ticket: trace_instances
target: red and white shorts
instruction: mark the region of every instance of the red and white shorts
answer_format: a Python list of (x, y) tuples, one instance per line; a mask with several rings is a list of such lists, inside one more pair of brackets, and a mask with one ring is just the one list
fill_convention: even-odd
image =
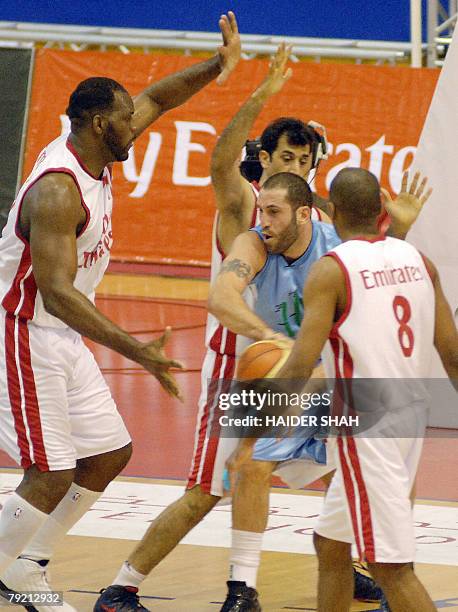
[(74, 468), (77, 459), (100, 454), (121, 448), (130, 442), (130, 436), (116, 407), (106, 383), (92, 354), (83, 342), (81, 336), (69, 328), (61, 329), (37, 326), (22, 319), (7, 315), (1, 310), (0, 315), (0, 446), (25, 469), (35, 463), (41, 471), (54, 471)]
[(360, 559), (368, 562), (395, 563), (413, 562), (415, 555), (415, 539), (412, 507), (410, 497), (422, 449), (423, 436), (409, 438), (367, 438), (339, 437), (335, 448), (337, 469), (326, 496), (323, 509), (315, 528), (318, 534), (332, 540), (356, 544)]
[(217, 412), (218, 398), (220, 393), (229, 391), (229, 386), (235, 372), (236, 357), (220, 354), (208, 349), (203, 364), (201, 374), (201, 394), (199, 400), (199, 409), (197, 419), (193, 457), (188, 478), (187, 489), (191, 489), (198, 484), (204, 492), (220, 497), (223, 497), (223, 475), (226, 461), (239, 442), (237, 438), (219, 437), (219, 427), (217, 421)]

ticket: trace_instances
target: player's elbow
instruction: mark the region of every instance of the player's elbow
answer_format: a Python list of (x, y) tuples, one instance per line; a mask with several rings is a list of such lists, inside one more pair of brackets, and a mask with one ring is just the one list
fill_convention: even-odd
[(43, 288), (39, 288), (45, 310), (49, 314), (58, 318), (60, 318), (63, 311), (64, 311), (66, 302), (65, 297), (66, 292), (63, 288), (54, 284)]
[(228, 306), (228, 299), (227, 292), (217, 283), (210, 291), (207, 304), (208, 310), (214, 316), (221, 321), (225, 320), (225, 316), (227, 312)]
[(220, 301), (218, 298), (217, 291), (216, 293), (214, 289), (210, 290), (210, 291), (207, 303), (208, 312), (212, 314), (217, 318), (220, 313), (221, 308), (220, 307)]
[(446, 359), (443, 359), (443, 364), (446, 371), (450, 379), (458, 391), (458, 347), (456, 347), (454, 351), (449, 354)]
[(223, 148), (218, 141), (213, 151), (211, 156), (210, 167), (210, 173), (212, 180), (218, 179), (224, 175), (228, 168), (228, 163), (225, 157)]
[(436, 342), (436, 344), (443, 366), (454, 386), (458, 389), (458, 334), (455, 334), (454, 338), (449, 337), (447, 343), (438, 346)]

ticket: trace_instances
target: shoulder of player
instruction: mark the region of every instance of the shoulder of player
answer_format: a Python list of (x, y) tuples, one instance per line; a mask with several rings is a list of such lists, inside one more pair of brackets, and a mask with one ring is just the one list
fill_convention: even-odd
[(325, 221), (312, 220), (312, 223), (315, 230), (320, 233), (329, 244), (329, 248), (332, 248), (336, 246), (341, 244), (341, 240), (338, 235), (333, 224)]
[(79, 221), (79, 217), (83, 216), (84, 212), (81, 206), (81, 200), (78, 188), (73, 177), (69, 174), (64, 172), (49, 172), (38, 179), (30, 188), (26, 194), (24, 201), (28, 209), (32, 219), (55, 220), (59, 217), (64, 216), (71, 218), (74, 217)]
[(438, 271), (434, 263), (425, 255), (420, 251), (418, 251), (422, 259), (433, 284), (435, 283), (438, 278)]
[(253, 187), (245, 178), (241, 176), (237, 168), (237, 173), (233, 177), (231, 181), (226, 174), (224, 186), (222, 184), (222, 189), (218, 189), (218, 185), (213, 180), (213, 185), (216, 195), (216, 205), (219, 213), (233, 218), (237, 218), (253, 211), (256, 204), (256, 200), (257, 196)]
[(250, 230), (245, 231), (238, 235), (234, 241), (233, 246), (231, 252), (236, 249), (239, 250), (247, 249), (249, 251), (261, 253), (265, 253), (266, 251), (262, 238), (259, 232), (254, 228)]
[(243, 232), (235, 239), (229, 254), (228, 257), (237, 257), (250, 262), (252, 269), (256, 272), (260, 270), (264, 265), (266, 258), (266, 250), (261, 237), (257, 231), (250, 230)]
[(344, 281), (344, 273), (339, 259), (330, 252), (315, 262), (311, 267), (308, 276), (308, 283), (319, 286), (320, 288), (331, 287), (337, 287), (340, 283)]

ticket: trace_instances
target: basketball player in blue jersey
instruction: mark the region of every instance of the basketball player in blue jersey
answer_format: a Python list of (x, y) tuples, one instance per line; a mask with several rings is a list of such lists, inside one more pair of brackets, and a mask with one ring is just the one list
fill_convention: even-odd
[[(410, 493), (415, 477), (425, 433), (427, 407), (418, 401), (421, 379), (428, 378), (434, 345), (451, 380), (458, 392), (458, 334), (451, 310), (443, 293), (435, 266), (410, 244), (381, 235), (377, 223), (380, 207), (380, 187), (375, 176), (361, 168), (346, 168), (336, 176), (331, 186), (330, 197), (335, 227), (343, 243), (331, 251), (311, 268), (303, 294), (305, 315), (291, 354), (277, 375), (277, 379), (300, 379), (306, 383), (321, 354), (327, 378), (363, 379), (381, 380), (386, 387), (392, 378), (403, 379), (404, 396), (399, 400), (399, 392), (386, 394), (378, 422), (372, 426), (373, 432), (347, 431), (338, 436), (334, 454), (337, 470), (327, 494), (322, 512), (315, 528), (314, 540), (319, 561), (318, 612), (349, 612), (352, 595), (351, 544), (356, 544), (361, 557), (367, 560), (371, 572), (383, 588), (392, 612), (433, 612), (436, 608), (414, 572), (415, 541)], [(228, 463), (232, 478), (251, 456), (253, 441), (244, 438)], [(411, 400), (406, 379), (417, 379)], [(398, 272), (387, 280), (383, 275), (388, 271)], [(402, 422), (401, 438), (396, 429), (396, 422)], [(411, 429), (406, 437), (406, 423)], [(355, 387), (351, 401), (357, 396)], [(421, 197), (421, 185), (416, 193)], [(396, 421), (396, 413), (403, 415)]]
[[(237, 237), (211, 290), (209, 308), (224, 326), (236, 333), (257, 340), (283, 336), (296, 337), (303, 316), (302, 291), (311, 266), (325, 253), (341, 242), (332, 225), (310, 220), (312, 194), (306, 182), (298, 176), (290, 173), (279, 173), (269, 178), (264, 184), (258, 198), (261, 225)], [(241, 469), (234, 493), (232, 511), (235, 540), (239, 539), (239, 546), (233, 546), (228, 597), (222, 611), (235, 610), (237, 605), (243, 610), (259, 610), (255, 584), (263, 535), (268, 519), (268, 500), (271, 476), (275, 470), (288, 482), (301, 487), (330, 472), (334, 468), (326, 465), (326, 453), (324, 443), (314, 439), (312, 429), (306, 437), (293, 437), (280, 441), (266, 439), (258, 440), (252, 460)], [(423, 181), (417, 189), (418, 175), (414, 180), (408, 193), (399, 194), (398, 205), (402, 200), (415, 210), (427, 200), (420, 197), (424, 187)], [(255, 287), (256, 299), (254, 309), (250, 309), (243, 298), (244, 291), (251, 285)], [(403, 192), (407, 190), (406, 176), (403, 182)], [(290, 460), (300, 460), (292, 465)]]
[[(111, 184), (112, 163), (126, 160), (133, 141), (162, 114), (182, 104), (216, 78), (222, 84), (240, 58), (240, 40), (234, 15), (230, 13), (219, 20), (223, 41), (215, 56), (152, 84), (133, 99), (122, 85), (105, 77), (92, 77), (79, 84), (70, 96), (67, 114), (71, 123), (71, 134), (60, 136), (43, 149), (12, 207), (0, 240), (0, 444), (23, 468), (24, 476), (16, 491), (7, 498), (0, 515), (0, 587), (2, 591), (45, 591), (39, 605), (26, 609), (50, 612), (53, 602), (45, 570), (56, 545), (101, 495), (106, 486), (126, 466), (132, 451), (131, 439), (98, 367), (81, 336), (85, 336), (142, 365), (173, 396), (179, 396), (178, 386), (169, 368), (180, 364), (164, 356), (163, 347), (168, 335), (148, 343), (139, 342), (100, 312), (94, 304), (95, 289), (107, 268), (112, 243), (111, 220), (112, 203)], [(137, 604), (135, 593), (129, 592), (130, 600)], [(74, 610), (64, 602), (62, 610)]]

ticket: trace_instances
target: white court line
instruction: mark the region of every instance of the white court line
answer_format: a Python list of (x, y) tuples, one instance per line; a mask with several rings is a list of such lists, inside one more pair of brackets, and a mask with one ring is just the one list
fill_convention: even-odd
[[(183, 491), (183, 486), (116, 481), (111, 483), (103, 495), (69, 533), (73, 535), (136, 540), (140, 539), (152, 520), (168, 505), (180, 497)], [(268, 529), (264, 537), (263, 550), (283, 552), (314, 554), (312, 539), (313, 527), (322, 505), (322, 497), (314, 496), (271, 493)], [(417, 504), (415, 510), (417, 549), (416, 562), (458, 566), (458, 507)], [(230, 505), (216, 508), (182, 540), (184, 544), (207, 546), (230, 547)], [(22, 477), (18, 474), (0, 473), (0, 504), (14, 489)]]

